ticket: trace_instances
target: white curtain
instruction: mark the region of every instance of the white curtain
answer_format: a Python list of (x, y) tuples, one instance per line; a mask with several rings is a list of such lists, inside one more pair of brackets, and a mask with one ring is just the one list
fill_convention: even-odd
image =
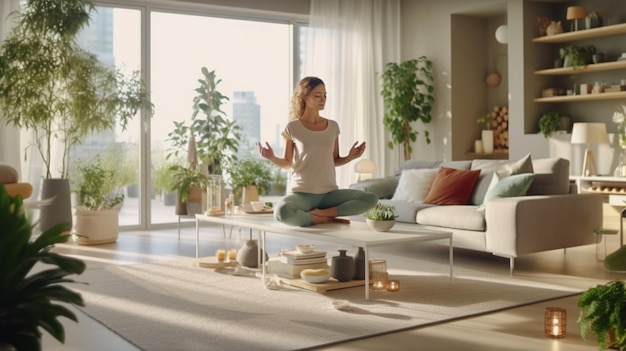
[[(340, 144), (340, 153), (345, 156), (355, 141), (366, 141), (367, 147), (363, 157), (373, 160), (377, 166), (377, 176), (389, 175), (399, 166), (400, 158), (397, 150), (389, 150), (386, 145), (390, 134), (385, 130), (382, 120), (384, 112), (382, 98), (380, 94), (380, 77), (387, 62), (398, 62), (400, 55), (400, 0), (311, 0), (311, 8), (304, 70), (303, 74), (320, 77), (326, 84), (328, 98), (324, 117), (336, 120), (341, 127)], [(357, 179), (353, 169), (357, 160), (337, 169), (337, 181), (341, 188), (347, 187)]]
[[(20, 176), (22, 176), (20, 158), (21, 150), (20, 146), (19, 129), (11, 126), (7, 126), (3, 123), (0, 123), (0, 162), (8, 164), (20, 171)], [(9, 14), (19, 9), (19, 0), (5, 0), (0, 3), (0, 19), (2, 24), (0, 27), (0, 42), (4, 41), (14, 24), (14, 20), (9, 20)]]

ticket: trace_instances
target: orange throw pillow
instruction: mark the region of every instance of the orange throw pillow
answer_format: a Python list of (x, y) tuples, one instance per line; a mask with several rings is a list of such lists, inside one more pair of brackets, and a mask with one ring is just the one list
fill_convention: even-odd
[(439, 205), (466, 205), (472, 194), (476, 183), (480, 174), (480, 170), (460, 170), (452, 168), (440, 167), (440, 168), (433, 182), (430, 190), (427, 196), (422, 202), (425, 203)]

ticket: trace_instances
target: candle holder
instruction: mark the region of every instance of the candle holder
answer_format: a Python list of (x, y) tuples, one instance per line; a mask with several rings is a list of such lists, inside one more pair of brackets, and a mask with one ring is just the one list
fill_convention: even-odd
[(370, 275), (371, 289), (375, 291), (385, 291), (387, 288), (388, 275), (387, 271), (386, 260), (382, 259), (373, 259), (369, 261), (369, 269)]
[(545, 309), (544, 320), (544, 331), (546, 335), (552, 337), (556, 338), (560, 338), (565, 337), (566, 333), (566, 326), (567, 314), (565, 309), (553, 307), (549, 307)]
[(400, 284), (399, 280), (388, 280), (386, 288), (387, 291), (392, 292), (396, 292), (400, 290)]
[(232, 262), (236, 261), (237, 251), (236, 249), (230, 249), (227, 254), (227, 256), (228, 260)]

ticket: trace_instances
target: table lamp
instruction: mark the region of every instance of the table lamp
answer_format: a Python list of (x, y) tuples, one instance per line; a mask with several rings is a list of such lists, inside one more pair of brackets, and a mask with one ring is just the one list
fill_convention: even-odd
[[(566, 19), (569, 20), (573, 20), (574, 30), (574, 31), (578, 31), (578, 20), (580, 19), (584, 19), (586, 16), (586, 12), (585, 7), (581, 6), (570, 6), (567, 8), (567, 12)], [(570, 29), (571, 31), (571, 26)]]
[(366, 159), (362, 159), (356, 163), (354, 167), (354, 171), (358, 174), (357, 182), (368, 179), (372, 178), (377, 169), (375, 164), (372, 160)]
[(572, 132), (571, 143), (574, 144), (586, 144), (586, 147), (581, 175), (588, 176), (597, 175), (597, 173), (594, 156), (589, 146), (591, 144), (595, 144), (608, 143), (609, 141), (605, 123), (574, 123)]

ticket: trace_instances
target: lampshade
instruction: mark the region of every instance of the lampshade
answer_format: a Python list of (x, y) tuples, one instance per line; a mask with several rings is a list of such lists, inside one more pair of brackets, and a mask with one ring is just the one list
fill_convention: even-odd
[(371, 174), (376, 173), (377, 167), (376, 169), (376, 165), (372, 160), (366, 159), (362, 159), (356, 163), (354, 169), (355, 173), (366, 173)]
[(375, 163), (371, 160), (367, 159), (362, 159), (357, 162), (354, 167), (354, 171), (358, 174), (357, 181), (361, 182), (360, 181), (372, 178), (374, 173), (376, 173), (377, 168)]
[(572, 132), (571, 143), (574, 144), (596, 144), (609, 143), (609, 141), (605, 123), (574, 123)]
[(585, 7), (581, 6), (571, 6), (567, 8), (567, 12), (566, 19), (569, 20), (573, 20), (582, 19), (586, 17), (586, 12)]
[(498, 42), (502, 44), (506, 44), (508, 43), (507, 30), (508, 29), (507, 25), (501, 25), (496, 29), (495, 33), (495, 37)]

